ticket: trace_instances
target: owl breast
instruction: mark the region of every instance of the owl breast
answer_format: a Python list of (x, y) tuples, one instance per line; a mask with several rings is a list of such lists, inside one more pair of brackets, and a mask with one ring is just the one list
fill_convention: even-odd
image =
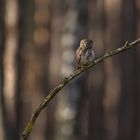
[(88, 49), (85, 53), (85, 57), (82, 58), (84, 63), (85, 64), (90, 62), (94, 60), (95, 59), (95, 55), (92, 49)]

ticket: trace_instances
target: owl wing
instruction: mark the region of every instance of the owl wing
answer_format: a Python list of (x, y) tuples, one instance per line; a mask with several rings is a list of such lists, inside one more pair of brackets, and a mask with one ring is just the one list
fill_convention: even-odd
[(81, 48), (78, 48), (76, 52), (76, 54), (77, 64), (80, 65), (82, 53), (81, 52)]
[(80, 48), (78, 48), (76, 52), (77, 65), (76, 68), (77, 69), (81, 68), (81, 63), (82, 59), (81, 61), (82, 57), (82, 49)]

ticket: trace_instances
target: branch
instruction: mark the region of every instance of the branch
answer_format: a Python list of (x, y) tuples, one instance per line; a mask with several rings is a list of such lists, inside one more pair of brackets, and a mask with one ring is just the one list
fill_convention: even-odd
[(22, 133), (21, 136), (20, 140), (26, 140), (30, 133), (41, 111), (45, 108), (55, 95), (59, 93), (59, 91), (63, 89), (67, 84), (79, 75), (90, 68), (101, 62), (109, 57), (111, 57), (127, 50), (134, 47), (135, 46), (140, 43), (140, 38), (130, 43), (126, 42), (125, 45), (120, 48), (119, 48), (115, 50), (110, 51), (106, 53), (102, 56), (98, 58), (97, 58), (85, 67), (79, 70), (74, 71), (74, 73), (73, 73), (69, 76), (64, 79), (62, 83), (57, 86), (50, 92), (48, 96), (45, 97), (43, 101), (39, 104), (33, 113), (26, 127)]

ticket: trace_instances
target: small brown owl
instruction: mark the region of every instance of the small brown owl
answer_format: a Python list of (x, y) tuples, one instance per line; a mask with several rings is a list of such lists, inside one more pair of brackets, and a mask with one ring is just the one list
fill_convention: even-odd
[(95, 55), (92, 47), (93, 45), (93, 41), (88, 39), (83, 39), (80, 41), (80, 45), (76, 52), (77, 64), (77, 69), (79, 69), (83, 67), (89, 63), (90, 62), (94, 60), (95, 59)]

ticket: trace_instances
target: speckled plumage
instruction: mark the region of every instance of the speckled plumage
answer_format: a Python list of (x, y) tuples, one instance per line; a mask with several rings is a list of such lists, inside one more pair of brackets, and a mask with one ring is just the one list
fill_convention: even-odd
[(83, 67), (87, 64), (95, 59), (95, 55), (92, 47), (93, 45), (93, 44), (92, 40), (86, 39), (84, 39), (80, 41), (80, 45), (76, 52), (77, 65), (77, 69), (79, 69)]

